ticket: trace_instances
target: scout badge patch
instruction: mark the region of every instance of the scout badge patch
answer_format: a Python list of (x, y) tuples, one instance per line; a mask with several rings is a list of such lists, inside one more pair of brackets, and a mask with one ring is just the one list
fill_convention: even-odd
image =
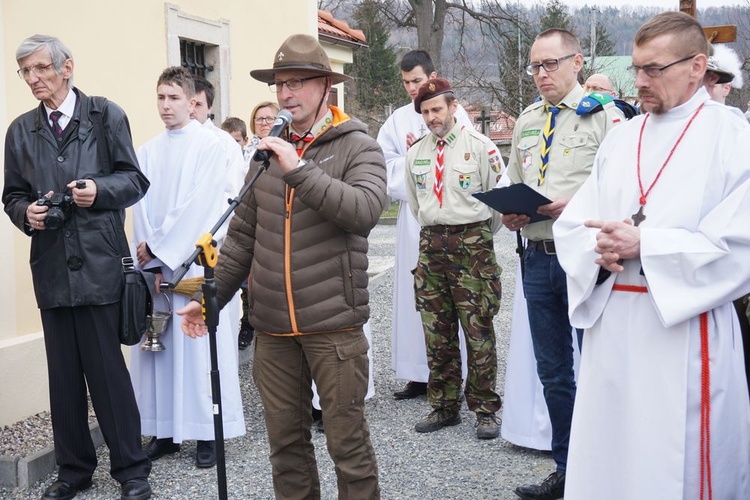
[(416, 187), (421, 190), (427, 189), (426, 188), (426, 174), (415, 174), (415, 179)]
[(527, 149), (522, 152), (522, 169), (525, 170), (529, 168), (531, 166), (532, 162), (532, 154), (530, 150), (531, 149)]
[(497, 150), (493, 149), (488, 152), (488, 158), (491, 169), (496, 173), (500, 173), (502, 166), (502, 162)]
[(465, 190), (469, 188), (471, 183), (471, 174), (460, 174), (459, 177), (459, 184), (461, 188)]

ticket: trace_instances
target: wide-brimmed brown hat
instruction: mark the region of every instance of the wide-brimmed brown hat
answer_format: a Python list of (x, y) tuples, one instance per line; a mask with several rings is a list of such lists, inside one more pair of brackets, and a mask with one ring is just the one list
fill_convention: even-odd
[(352, 79), (345, 75), (332, 71), (329, 58), (316, 38), (303, 34), (295, 34), (286, 39), (276, 52), (272, 69), (260, 69), (250, 71), (251, 77), (265, 83), (274, 83), (275, 73), (289, 70), (310, 72), (308, 73), (330, 76), (333, 85)]

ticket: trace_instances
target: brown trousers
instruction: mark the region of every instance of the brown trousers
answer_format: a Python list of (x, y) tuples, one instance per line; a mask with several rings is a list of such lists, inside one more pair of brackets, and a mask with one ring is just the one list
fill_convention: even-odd
[(320, 398), (328, 450), (335, 466), (340, 499), (380, 499), (377, 465), (364, 412), (364, 398), (367, 390), (369, 365), (367, 355), (368, 343), (361, 328), (353, 331), (315, 334), (292, 337), (275, 337), (262, 333), (256, 334), (253, 375), (262, 400), (269, 442), (275, 494), (277, 499), (317, 499), (321, 497), (318, 471), (311, 436), (312, 415), (311, 410), (312, 391), (311, 384), (314, 378)]

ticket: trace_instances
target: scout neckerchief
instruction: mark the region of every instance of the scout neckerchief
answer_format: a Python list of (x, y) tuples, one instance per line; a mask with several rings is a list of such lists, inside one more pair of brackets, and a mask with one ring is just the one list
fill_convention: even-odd
[(437, 139), (437, 153), (435, 177), (434, 190), (439, 202), (441, 209), (443, 204), (443, 181), (444, 159), (444, 147), (446, 143), (444, 139)]
[(549, 153), (551, 148), (555, 127), (556, 116), (562, 109), (566, 107), (564, 104), (560, 104), (556, 107), (546, 103), (545, 109), (548, 113), (544, 131), (543, 132), (543, 142), (541, 150), (541, 162), (538, 179), (538, 186), (542, 186), (545, 181), (546, 171), (549, 165)]

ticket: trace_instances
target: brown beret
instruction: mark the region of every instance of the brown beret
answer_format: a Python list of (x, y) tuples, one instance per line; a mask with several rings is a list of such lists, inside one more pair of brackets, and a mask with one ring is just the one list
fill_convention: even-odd
[(431, 99), (439, 95), (449, 93), (453, 93), (453, 90), (449, 81), (443, 78), (434, 78), (426, 81), (419, 89), (417, 96), (414, 101), (414, 104), (416, 112), (421, 114), (421, 104), (423, 101)]

